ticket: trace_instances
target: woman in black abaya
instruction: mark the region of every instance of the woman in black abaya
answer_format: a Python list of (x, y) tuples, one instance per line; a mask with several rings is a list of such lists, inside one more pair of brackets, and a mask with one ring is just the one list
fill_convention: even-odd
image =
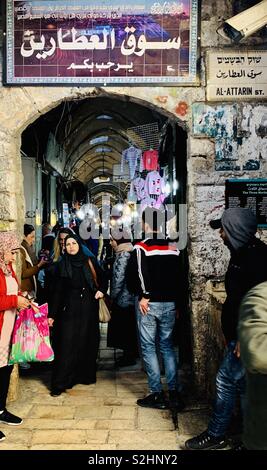
[[(103, 272), (93, 257), (89, 260), (82, 250), (80, 240), (74, 235), (68, 235), (65, 240), (66, 251), (58, 265), (54, 294), (49, 309), (49, 325), (54, 325), (53, 345), (55, 354), (54, 366), (52, 374), (51, 395), (58, 396), (67, 389), (77, 384), (90, 384), (96, 382), (96, 365), (99, 343), (99, 298), (103, 297), (107, 289), (107, 282)], [(98, 287), (95, 286), (90, 265), (92, 263), (97, 275)]]

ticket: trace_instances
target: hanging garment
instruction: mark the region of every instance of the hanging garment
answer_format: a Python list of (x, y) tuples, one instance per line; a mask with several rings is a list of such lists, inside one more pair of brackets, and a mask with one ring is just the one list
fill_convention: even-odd
[(172, 159), (175, 154), (176, 144), (176, 124), (173, 120), (168, 120), (164, 125), (161, 130), (160, 136), (159, 139), (159, 153), (161, 165), (164, 165), (168, 163), (170, 159)]
[(167, 195), (162, 193), (157, 199), (156, 202), (153, 207), (157, 209), (161, 209), (163, 208), (163, 204), (165, 200), (166, 196)]
[(147, 195), (145, 188), (145, 180), (139, 176), (132, 181), (131, 188), (131, 192), (135, 192), (138, 201), (139, 201), (145, 198)]
[(142, 198), (141, 205), (141, 211), (143, 211), (147, 208), (145, 207), (154, 207), (156, 206), (157, 200), (152, 198), (148, 196), (143, 199)]
[(158, 170), (158, 151), (156, 150), (148, 150), (143, 153), (142, 158), (140, 162), (140, 171), (147, 170), (149, 171)]
[(130, 177), (131, 181), (134, 178), (136, 169), (138, 165), (138, 159), (141, 160), (142, 152), (141, 150), (133, 146), (130, 146), (130, 147), (126, 149), (122, 152), (121, 163), (121, 174), (123, 174), (124, 168), (124, 164), (128, 162), (130, 173)]
[(148, 173), (146, 178), (145, 185), (145, 189), (147, 193), (147, 194), (152, 195), (158, 195), (158, 196), (164, 192), (165, 184), (164, 180), (160, 175), (158, 171), (153, 171)]

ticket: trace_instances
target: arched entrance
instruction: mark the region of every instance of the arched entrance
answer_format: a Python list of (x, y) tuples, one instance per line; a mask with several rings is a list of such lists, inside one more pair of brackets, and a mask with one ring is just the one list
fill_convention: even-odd
[[(55, 222), (52, 216), (56, 213), (58, 218), (62, 220), (62, 204), (77, 199), (100, 205), (102, 196), (110, 196), (112, 204), (125, 200), (130, 191), (131, 176), (120, 178), (116, 171), (120, 169), (122, 152), (130, 145), (140, 146), (143, 151), (153, 147), (159, 150), (159, 163), (170, 188), (168, 195), (167, 202), (175, 205), (178, 212), (179, 204), (186, 204), (186, 193), (187, 177), (186, 164), (187, 136), (184, 124), (173, 115), (145, 101), (124, 95), (110, 94), (99, 92), (84, 99), (65, 100), (51, 110), (43, 114), (25, 129), (22, 134), (21, 147), (23, 158), (35, 163), (42, 173), (42, 203), (39, 209), (41, 222)], [(176, 331), (176, 340), (180, 347), (180, 358), (183, 363), (189, 363), (191, 359), (190, 330), (188, 310), (188, 264), (186, 248), (181, 253), (182, 285), (177, 285), (183, 300), (183, 305)]]

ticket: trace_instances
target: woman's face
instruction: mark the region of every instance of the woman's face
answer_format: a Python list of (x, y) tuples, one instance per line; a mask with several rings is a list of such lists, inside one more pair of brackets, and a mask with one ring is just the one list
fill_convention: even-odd
[(34, 229), (31, 233), (24, 237), (26, 241), (29, 245), (29, 246), (33, 246), (33, 245), (35, 241), (35, 233)]
[(79, 250), (79, 246), (76, 240), (72, 238), (69, 238), (66, 242), (65, 246), (67, 253), (71, 255), (75, 255), (77, 254)]
[(15, 248), (11, 250), (6, 252), (4, 255), (4, 260), (6, 264), (13, 263), (16, 261), (16, 255), (18, 252), (18, 248)]

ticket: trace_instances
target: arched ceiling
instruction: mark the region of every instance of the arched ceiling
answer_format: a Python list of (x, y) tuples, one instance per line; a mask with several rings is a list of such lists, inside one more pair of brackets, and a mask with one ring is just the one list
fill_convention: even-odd
[[(42, 116), (24, 131), (22, 139), (22, 149), (27, 155), (36, 158), (43, 163), (47, 152), (49, 135), (53, 135), (51, 140), (54, 145), (50, 149), (50, 155), (49, 162), (52, 167), (57, 168), (56, 160), (59, 156), (58, 151), (64, 156), (64, 165), (62, 177), (67, 180), (77, 180), (86, 185), (94, 196), (98, 194), (107, 192), (116, 197), (127, 190), (127, 183), (112, 182), (113, 170), (113, 164), (120, 164), (122, 151), (129, 146), (129, 137), (127, 133), (128, 128), (157, 122), (160, 130), (167, 118), (150, 107), (144, 106), (131, 101), (126, 96), (124, 99), (104, 96), (95, 96), (83, 100), (67, 101), (62, 102), (59, 106)], [(110, 177), (108, 187), (100, 183), (94, 183), (93, 179), (104, 174)]]

